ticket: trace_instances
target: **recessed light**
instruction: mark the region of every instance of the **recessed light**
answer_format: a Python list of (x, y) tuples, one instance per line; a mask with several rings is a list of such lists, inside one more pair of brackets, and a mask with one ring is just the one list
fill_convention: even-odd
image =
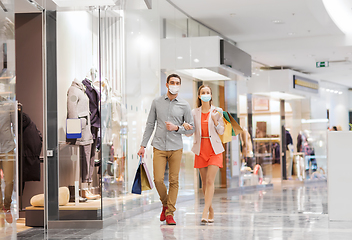
[(198, 63), (199, 61), (199, 59), (194, 59), (194, 62)]
[(343, 93), (341, 91), (337, 94), (341, 95)]
[(293, 32), (290, 32), (287, 34), (291, 36), (294, 35), (296, 34)]
[(184, 58), (182, 56), (178, 56), (178, 57), (176, 58), (180, 60)]
[(279, 19), (271, 21), (275, 24), (283, 24), (285, 23), (281, 20), (277, 20)]

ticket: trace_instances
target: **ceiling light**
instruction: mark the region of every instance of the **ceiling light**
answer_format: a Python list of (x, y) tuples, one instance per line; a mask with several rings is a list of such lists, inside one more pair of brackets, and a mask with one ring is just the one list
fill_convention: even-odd
[(331, 89), (326, 89), (327, 92), (331, 91), (329, 90)]
[(291, 36), (294, 35), (296, 34), (293, 32), (290, 32), (287, 34)]
[(337, 93), (339, 92), (336, 90), (332, 92)]
[(231, 79), (223, 75), (205, 68), (201, 68), (203, 69), (190, 69), (178, 70), (177, 72), (190, 76), (190, 77), (205, 81), (226, 80), (231, 80)]
[(337, 93), (341, 95), (343, 93), (341, 91)]
[(194, 59), (194, 62), (198, 63), (199, 61), (199, 59)]
[(180, 60), (184, 58), (182, 56), (178, 56), (178, 57), (176, 58)]
[(101, 6), (108, 6), (106, 5), (114, 6), (116, 5), (114, 1), (115, 0), (74, 0), (76, 1), (68, 0), (52, 0), (60, 7), (75, 7), (94, 6), (94, 5)]
[(282, 24), (285, 23), (281, 20), (273, 20), (272, 22), (275, 24)]

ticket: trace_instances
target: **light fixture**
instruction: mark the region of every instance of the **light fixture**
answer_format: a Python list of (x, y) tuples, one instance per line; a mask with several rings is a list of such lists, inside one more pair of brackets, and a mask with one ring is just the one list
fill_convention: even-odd
[(182, 56), (178, 56), (178, 57), (176, 58), (180, 60), (184, 58)]
[(199, 61), (200, 63), (199, 59), (194, 59), (194, 62), (198, 63)]
[(227, 80), (231, 80), (231, 78), (205, 68), (200, 68), (202, 69), (190, 69), (178, 70), (177, 72), (191, 77), (194, 78), (205, 81)]
[(62, 7), (73, 7), (96, 6), (94, 5), (101, 6), (116, 6), (116, 4), (114, 0), (74, 0), (76, 1), (68, 0), (53, 0), (56, 4), (57, 6)]
[(271, 21), (275, 24), (281, 24), (285, 23), (281, 20), (278, 19), (276, 20)]
[(341, 91), (337, 93), (340, 95), (343, 93)]
[(289, 31), (288, 35), (292, 36), (296, 34), (294, 32), (290, 32)]

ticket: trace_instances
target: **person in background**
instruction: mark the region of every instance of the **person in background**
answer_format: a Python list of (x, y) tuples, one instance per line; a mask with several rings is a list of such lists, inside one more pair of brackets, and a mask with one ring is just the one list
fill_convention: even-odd
[[(166, 85), (168, 93), (153, 100), (147, 121), (143, 138), (138, 155), (144, 157), (145, 149), (156, 125), (156, 131), (152, 142), (153, 150), (153, 161), (154, 179), (155, 185), (163, 205), (162, 211), (160, 217), (160, 221), (165, 221), (169, 225), (177, 225), (173, 218), (176, 208), (175, 206), (177, 198), (179, 185), (178, 181), (183, 149), (182, 134), (191, 134), (194, 132), (193, 127), (193, 118), (191, 113), (191, 109), (188, 102), (177, 96), (181, 85), (181, 78), (176, 74), (172, 74), (167, 77)], [(167, 161), (169, 165), (169, 193), (164, 183), (164, 175)], [(189, 123), (189, 127), (187, 131), (182, 125), (185, 121)]]
[[(202, 188), (205, 198), (205, 203), (202, 215), (201, 222), (202, 224), (214, 222), (214, 210), (212, 206), (212, 201), (214, 193), (214, 187), (215, 177), (219, 169), (223, 167), (223, 159), (222, 152), (224, 152), (224, 148), (219, 136), (224, 133), (224, 123), (222, 115), (212, 104), (212, 92), (210, 87), (206, 85), (201, 85), (198, 90), (197, 108), (192, 110), (192, 114), (194, 119), (195, 135), (192, 150), (195, 155), (194, 167), (199, 169), (202, 182)], [(184, 125), (185, 129), (191, 129), (192, 127), (187, 121)], [(186, 136), (191, 136), (192, 134), (188, 135)]]

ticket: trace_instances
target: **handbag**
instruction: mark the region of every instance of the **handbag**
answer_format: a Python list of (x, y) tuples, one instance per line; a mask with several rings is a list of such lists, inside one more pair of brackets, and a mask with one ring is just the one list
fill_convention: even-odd
[(147, 190), (151, 190), (153, 187), (153, 185), (147, 166), (142, 157), (140, 157), (139, 165), (138, 166), (135, 177), (132, 187), (132, 193), (137, 194), (141, 194), (141, 192)]

